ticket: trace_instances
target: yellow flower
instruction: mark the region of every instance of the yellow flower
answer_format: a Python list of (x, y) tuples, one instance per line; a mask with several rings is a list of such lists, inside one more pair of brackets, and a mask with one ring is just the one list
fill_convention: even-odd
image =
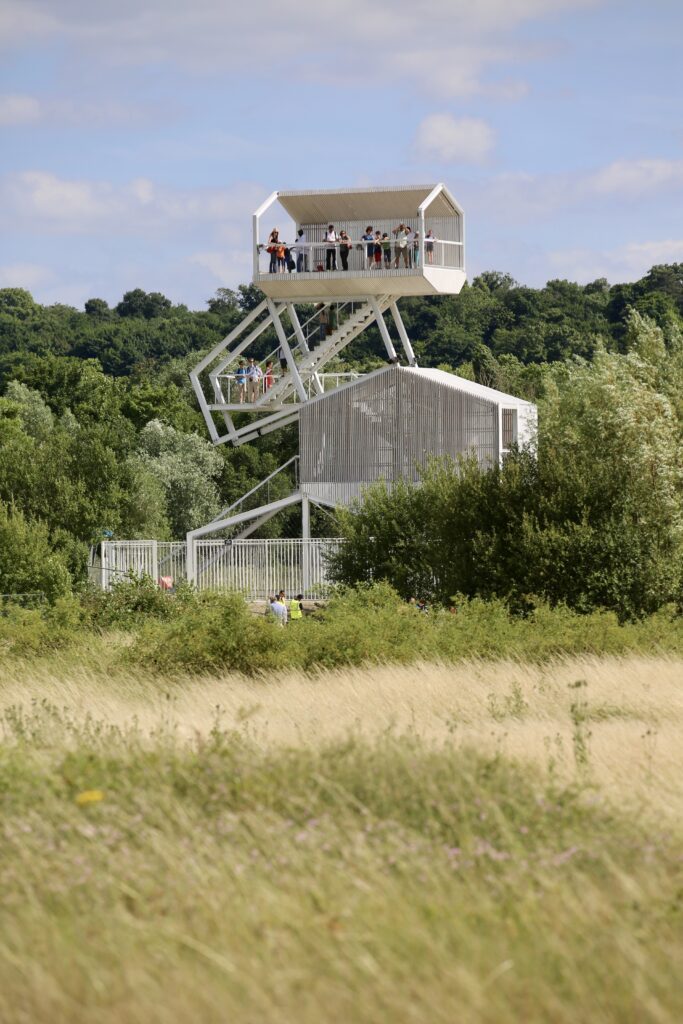
[(79, 806), (84, 806), (88, 804), (100, 802), (104, 797), (104, 793), (100, 790), (88, 790), (80, 793), (76, 796), (75, 801)]

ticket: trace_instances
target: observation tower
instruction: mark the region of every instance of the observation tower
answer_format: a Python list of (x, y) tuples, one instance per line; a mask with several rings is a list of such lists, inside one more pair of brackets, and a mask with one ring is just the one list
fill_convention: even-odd
[[(274, 191), (253, 213), (253, 282), (265, 297), (191, 372), (190, 378), (213, 443), (241, 444), (296, 421), (307, 404), (324, 399), (331, 382), (344, 407), (333, 406), (335, 417), (348, 415), (342, 395), (354, 382), (339, 384), (356, 374), (325, 374), (325, 367), (370, 326), (377, 324), (389, 362), (398, 368), (400, 351), (407, 367), (417, 369), (414, 352), (397, 305), (403, 296), (458, 294), (465, 283), (464, 212), (444, 183), (436, 184), (336, 190)], [(302, 506), (302, 540), (310, 540), (310, 503), (332, 507), (361, 489), (298, 487), (287, 497), (246, 511), (244, 506), (279, 471), (220, 514), (214, 521), (187, 534), (187, 577), (195, 583), (203, 569), (198, 563), (197, 540), (227, 529), (237, 529), (234, 539), (245, 539), (279, 511), (298, 503)], [(256, 341), (272, 326), (278, 341), (275, 350), (258, 361), (257, 384), (244, 379), (244, 363), (250, 369)], [(315, 441), (310, 436), (307, 451), (319, 444), (324, 457), (327, 436), (324, 430)], [(290, 227), (278, 226), (278, 214), (284, 214)], [(351, 445), (364, 444), (364, 437), (348, 437)], [(340, 468), (340, 481), (348, 479), (348, 469)]]
[[(444, 184), (361, 189), (273, 192), (253, 214), (253, 282), (265, 296), (262, 302), (192, 370), (190, 377), (213, 443), (241, 444), (298, 419), (299, 406), (324, 393), (327, 381), (321, 379), (325, 366), (370, 325), (377, 324), (390, 362), (398, 362), (397, 345), (409, 366), (417, 363), (397, 305), (400, 297), (459, 293), (465, 281), (464, 212)], [(272, 387), (261, 386), (255, 400), (245, 400), (237, 374), (240, 359), (248, 360), (258, 339), (271, 326), (275, 331), (278, 345), (260, 364), (263, 369), (271, 359), (274, 365)], [(277, 245), (272, 242), (276, 206), (292, 223), (288, 230), (280, 227)], [(234, 422), (236, 413), (242, 414), (239, 426)], [(380, 247), (379, 261), (374, 253), (377, 243)]]
[[(432, 456), (474, 455), (483, 468), (501, 463), (511, 446), (533, 443), (537, 409), (530, 403), (438, 369), (419, 368), (397, 304), (403, 296), (458, 295), (466, 280), (464, 212), (444, 184), (356, 189), (273, 192), (253, 214), (253, 283), (263, 295), (262, 301), (191, 370), (190, 377), (213, 444), (241, 444), (298, 421), (299, 453), (182, 542), (132, 541), (103, 542), (101, 559), (92, 563), (93, 578), (104, 587), (131, 571), (147, 573), (164, 585), (183, 576), (200, 588), (235, 588), (263, 598), (283, 585), (292, 593), (322, 594), (327, 573), (323, 552), (335, 548), (337, 539), (310, 538), (310, 507), (335, 508), (361, 497), (366, 486), (382, 478), (390, 488), (397, 480), (419, 481), (420, 471)], [(389, 364), (368, 374), (335, 372), (328, 364), (373, 324), (379, 331)], [(251, 539), (251, 535), (280, 511), (301, 505), (301, 538)], [(269, 485), (282, 472), (296, 481), (290, 494), (271, 502)], [(275, 348), (263, 357), (268, 329)]]

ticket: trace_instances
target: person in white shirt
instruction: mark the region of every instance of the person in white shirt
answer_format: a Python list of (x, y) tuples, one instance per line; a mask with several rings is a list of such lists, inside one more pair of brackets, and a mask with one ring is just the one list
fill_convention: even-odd
[(330, 224), (325, 235), (325, 241), (328, 246), (326, 250), (326, 271), (337, 270), (336, 255), (336, 244), (338, 241), (338, 237), (333, 225)]
[(248, 397), (250, 402), (255, 402), (259, 396), (260, 392), (260, 385), (263, 374), (261, 369), (252, 356), (249, 360), (247, 369)]
[(287, 621), (287, 608), (285, 603), (278, 597), (273, 597), (270, 602), (270, 609), (275, 618), (278, 625), (284, 627)]
[(295, 246), (297, 255), (296, 260), (296, 267), (297, 273), (308, 272), (308, 250), (306, 249), (307, 241), (307, 236), (303, 228), (299, 228), (297, 234)]
[(409, 231), (402, 222), (397, 228), (393, 229), (392, 234), (396, 237), (395, 248), (395, 268), (399, 268), (399, 262), (402, 256), (406, 268), (409, 268), (408, 235)]

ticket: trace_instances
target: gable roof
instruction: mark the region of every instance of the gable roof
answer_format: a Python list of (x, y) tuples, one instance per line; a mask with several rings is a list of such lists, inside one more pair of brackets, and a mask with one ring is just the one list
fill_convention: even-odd
[(415, 218), (421, 205), (435, 189), (441, 188), (428, 207), (429, 216), (452, 217), (463, 212), (445, 186), (425, 185), (392, 186), (335, 190), (281, 191), (276, 194), (279, 203), (296, 223), (303, 224), (332, 223), (336, 221), (372, 220)]
[(377, 369), (335, 389), (310, 399), (304, 404), (303, 409), (310, 404), (318, 402), (347, 390), (360, 388), (371, 378), (393, 373), (411, 375), (434, 384), (474, 396), (487, 401), (506, 406), (536, 408), (533, 404), (523, 399), (480, 384), (451, 373), (437, 369), (391, 365)]
[(442, 385), (498, 404), (531, 406), (533, 404), (521, 398), (497, 390), (448, 372), (437, 369), (412, 367), (397, 367), (401, 372), (416, 375), (424, 379), (428, 379)]

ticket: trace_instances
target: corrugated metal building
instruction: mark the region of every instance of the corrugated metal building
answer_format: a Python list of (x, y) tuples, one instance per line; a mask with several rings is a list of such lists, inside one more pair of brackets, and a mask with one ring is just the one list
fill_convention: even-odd
[(389, 484), (399, 479), (419, 480), (419, 469), (433, 456), (474, 454), (482, 467), (498, 464), (512, 444), (532, 445), (536, 423), (536, 407), (528, 402), (443, 371), (394, 365), (381, 369), (301, 406), (299, 416), (300, 444), (300, 488), (303, 494), (328, 503), (345, 504), (357, 497), (367, 485), (382, 478)]

